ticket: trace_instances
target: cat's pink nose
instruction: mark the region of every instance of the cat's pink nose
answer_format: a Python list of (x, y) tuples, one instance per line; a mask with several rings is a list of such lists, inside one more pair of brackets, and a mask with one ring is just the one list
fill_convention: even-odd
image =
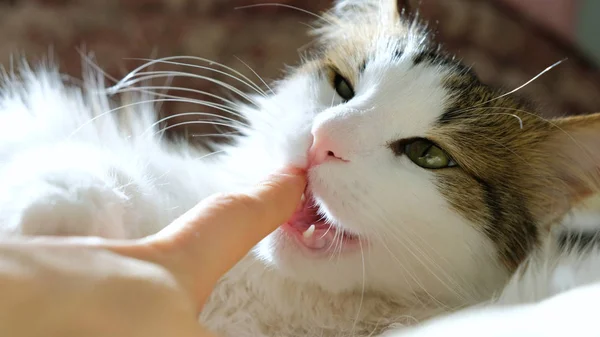
[(335, 144), (327, 137), (321, 136), (317, 136), (313, 138), (313, 142), (309, 150), (308, 155), (308, 164), (309, 168), (316, 166), (328, 161), (341, 161), (346, 162), (348, 161), (342, 155), (338, 148), (337, 151)]

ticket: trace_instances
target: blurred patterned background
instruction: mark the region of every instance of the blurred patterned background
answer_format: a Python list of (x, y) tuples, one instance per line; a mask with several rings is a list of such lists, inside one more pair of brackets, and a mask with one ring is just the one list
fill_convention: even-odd
[[(52, 55), (63, 71), (75, 77), (81, 77), (81, 62), (78, 50), (93, 52), (96, 62), (111, 75), (120, 78), (142, 62), (130, 58), (152, 58), (179, 55), (201, 56), (228, 65), (255, 79), (249, 67), (266, 80), (278, 79), (285, 65), (294, 65), (298, 60), (299, 50), (311, 41), (306, 31), (313, 18), (305, 13), (281, 6), (264, 6), (241, 9), (235, 7), (257, 4), (275, 3), (293, 6), (317, 13), (331, 6), (332, 0), (58, 0), (0, 0), (0, 64), (9, 68), (13, 57), (24, 57), (33, 61)], [(519, 92), (541, 102), (548, 116), (600, 111), (600, 75), (596, 61), (578, 39), (578, 21), (581, 11), (581, 1), (573, 0), (405, 0), (398, 3), (408, 3), (411, 12), (418, 12), (435, 32), (435, 38), (473, 67), (485, 82), (511, 89), (519, 86), (553, 63), (566, 58), (565, 62)], [(208, 91), (221, 94), (225, 91), (210, 82), (189, 78), (174, 78), (170, 85)], [(162, 105), (162, 113), (167, 114), (190, 111), (206, 110), (188, 103), (170, 103)], [(206, 132), (206, 126), (199, 125), (184, 128), (192, 134)], [(185, 70), (177, 65), (165, 65), (156, 69)], [(223, 75), (211, 74), (216, 78), (229, 83), (236, 83)], [(174, 90), (169, 93), (192, 97), (191, 93)], [(178, 123), (181, 119), (173, 119), (170, 123)]]

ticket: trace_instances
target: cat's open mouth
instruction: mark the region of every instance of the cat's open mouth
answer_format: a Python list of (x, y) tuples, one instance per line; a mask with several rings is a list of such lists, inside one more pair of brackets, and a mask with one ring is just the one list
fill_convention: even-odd
[(325, 252), (330, 251), (340, 251), (359, 245), (359, 237), (342, 229), (337, 226), (331, 224), (325, 220), (324, 216), (319, 213), (319, 207), (312, 194), (307, 191), (301, 205), (288, 222), (282, 226), (283, 230), (294, 237), (299, 244), (312, 251)]

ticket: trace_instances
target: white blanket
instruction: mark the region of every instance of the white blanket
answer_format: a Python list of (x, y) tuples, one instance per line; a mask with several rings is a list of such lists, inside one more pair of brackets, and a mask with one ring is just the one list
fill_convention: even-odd
[(454, 336), (469, 337), (576, 337), (600, 336), (600, 313), (598, 309), (600, 301), (600, 283), (579, 287), (534, 304), (525, 304), (510, 306), (494, 306), (467, 310), (433, 320), (419, 327), (387, 334), (386, 337), (450, 337)]

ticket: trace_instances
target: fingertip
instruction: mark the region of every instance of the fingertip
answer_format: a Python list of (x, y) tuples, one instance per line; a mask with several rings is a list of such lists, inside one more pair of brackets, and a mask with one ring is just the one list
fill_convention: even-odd
[(249, 193), (250, 194), (258, 197), (267, 203), (276, 203), (282, 199), (299, 199), (306, 188), (307, 182), (306, 172), (303, 170), (295, 168), (286, 168), (274, 173), (270, 174), (267, 178), (263, 179), (258, 185), (253, 187)]
[(306, 171), (305, 169), (294, 166), (288, 166), (279, 170), (280, 173), (284, 174), (288, 174), (302, 176), (306, 175)]
[(294, 184), (306, 184), (306, 176), (307, 172), (304, 169), (292, 166), (288, 166), (280, 169), (270, 174), (264, 179), (263, 178), (262, 183), (271, 182), (284, 182)]

